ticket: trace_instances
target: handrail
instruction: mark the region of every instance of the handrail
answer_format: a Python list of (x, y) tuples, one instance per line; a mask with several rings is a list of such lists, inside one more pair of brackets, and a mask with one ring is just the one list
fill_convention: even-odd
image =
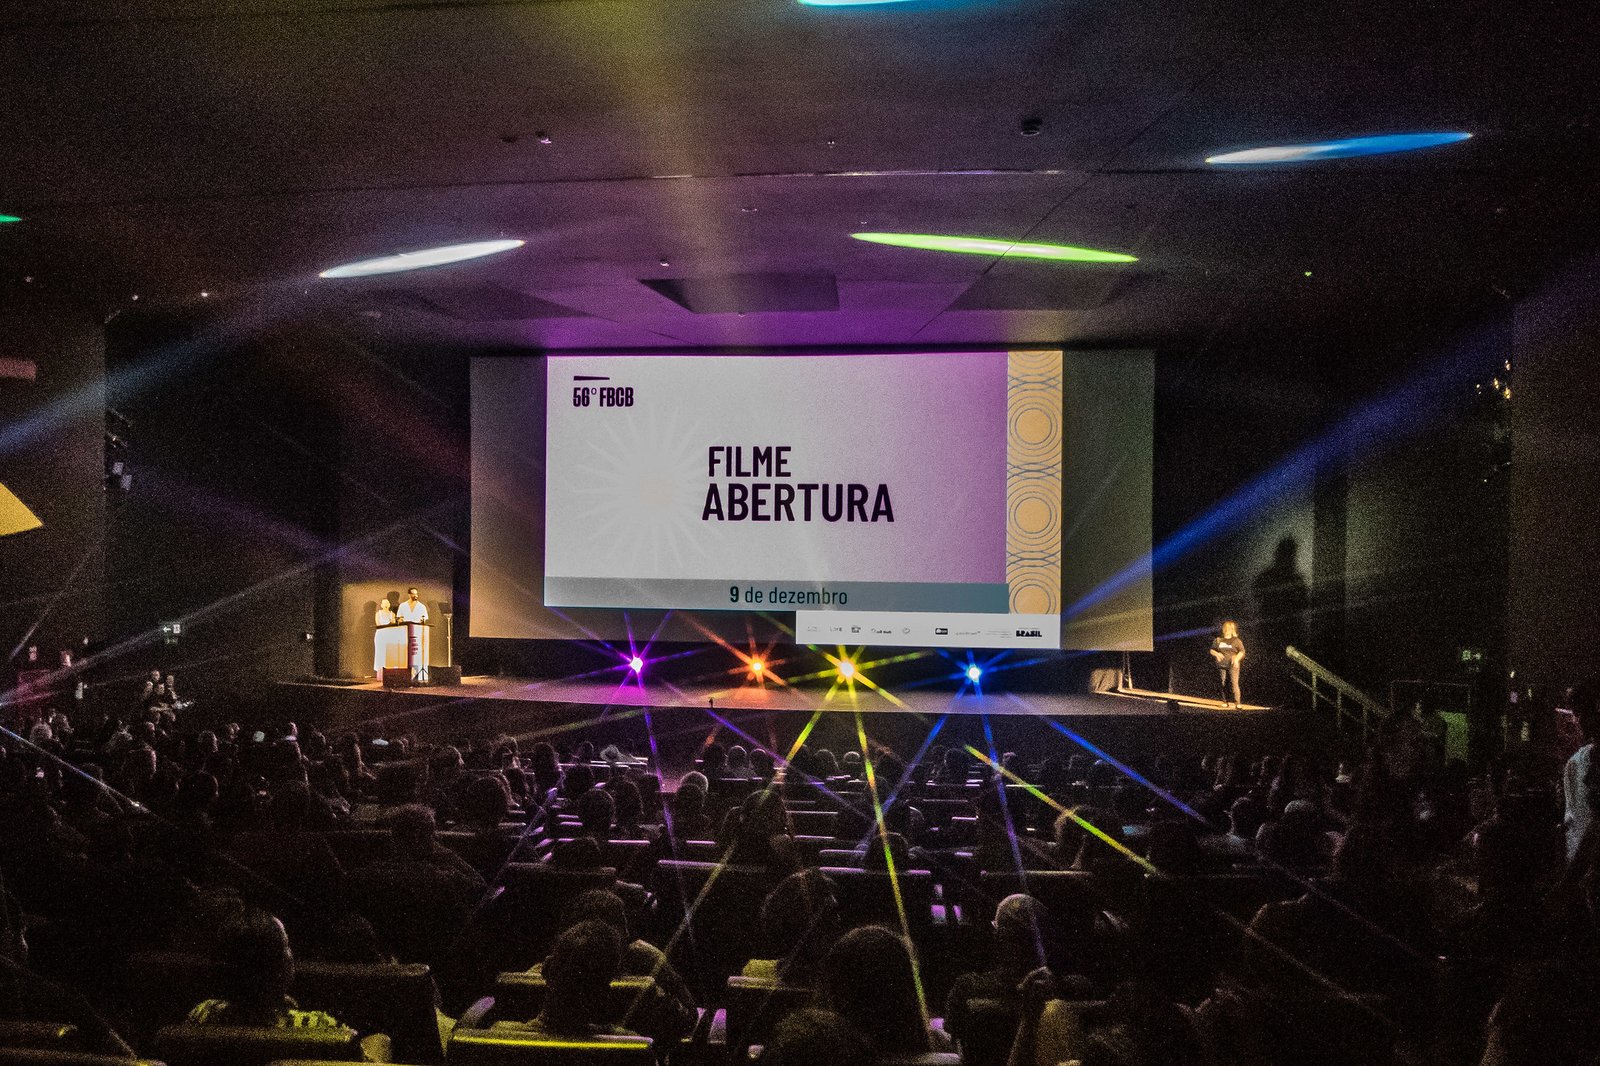
[[(1313, 710), (1319, 700), (1332, 704), (1335, 714), (1336, 726), (1342, 733), (1346, 719), (1360, 723), (1363, 745), (1367, 742), (1375, 720), (1380, 721), (1389, 717), (1390, 710), (1373, 698), (1293, 646), (1287, 646), (1284, 653), (1291, 662), (1307, 671), (1309, 680), (1291, 672), (1294, 681), (1311, 693)], [(1359, 715), (1344, 705), (1347, 699), (1361, 710)]]

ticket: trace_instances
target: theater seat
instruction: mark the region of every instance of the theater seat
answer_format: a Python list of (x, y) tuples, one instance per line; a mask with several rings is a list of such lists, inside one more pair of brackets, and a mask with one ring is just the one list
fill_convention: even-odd
[(502, 870), (501, 883), (505, 890), (491, 907), (480, 911), (478, 918), (498, 939), (495, 965), (499, 970), (531, 965), (547, 954), (559, 931), (559, 918), (569, 903), (583, 892), (593, 889), (615, 889), (618, 871), (611, 867), (588, 870), (565, 870), (537, 864), (512, 862)]
[[(291, 995), (304, 1007), (325, 1011), (363, 1035), (382, 1033), (392, 1038), (394, 1055), (402, 1061), (430, 1065), (441, 1060), (441, 1047), (434, 1007), (434, 986), (430, 968), (421, 964), (340, 964), (298, 961)], [(125, 987), (136, 1023), (129, 1038), (140, 1048), (159, 1027), (180, 1023), (197, 1003), (218, 992), (218, 964), (204, 956), (166, 952), (149, 952), (130, 955)]]
[(70, 1024), (31, 1020), (0, 1020), (0, 1048), (48, 1050), (62, 1052), (80, 1051), (83, 1047), (81, 1035), (77, 1027)]
[(298, 964), (292, 991), (297, 1001), (327, 1012), (362, 1035), (384, 1033), (392, 1040), (392, 1055), (400, 1062), (431, 1066), (442, 1061), (442, 1047), (435, 1008), (434, 984), (430, 968), (421, 964), (339, 964), (320, 962), (305, 962)]
[(304, 1029), (183, 1024), (164, 1027), (156, 1033), (153, 1046), (156, 1053), (168, 1066), (264, 1066), (275, 1061), (297, 1059), (336, 1061), (355, 1061), (361, 1059), (361, 1048), (353, 1030), (342, 1028)]
[(762, 900), (780, 879), (763, 867), (663, 860), (657, 865), (653, 878), (661, 935), (673, 941), (672, 959), (700, 995), (710, 999), (723, 987), (728, 977), (739, 972), (761, 940), (759, 913)]
[[(493, 1011), (484, 1020), (524, 1021), (533, 1018), (541, 1010), (548, 986), (543, 975), (523, 972), (506, 972), (498, 975), (495, 985)], [(647, 1003), (654, 990), (655, 980), (649, 977), (622, 977), (612, 981), (606, 1021), (612, 1024), (621, 1024), (638, 1003)], [(481, 1026), (484, 1021), (475, 1021), (475, 1025)]]
[(904, 907), (906, 924), (913, 941), (922, 944), (933, 923), (934, 882), (932, 872), (925, 870), (902, 870), (891, 876), (885, 871), (822, 867), (821, 872), (833, 880), (840, 919), (847, 928), (869, 924), (880, 924), (901, 932), (900, 905)]
[(75, 1052), (32, 1048), (0, 1047), (0, 1066), (166, 1066), (157, 1060), (124, 1058)]
[(503, 1030), (475, 1030), (458, 1028), (450, 1040), (447, 1051), (447, 1062), (452, 1066), (606, 1066), (610, 1064), (651, 1066), (655, 1063), (653, 1041), (642, 1037), (598, 1036), (585, 1039), (558, 1039), (524, 1036)]
[(1002, 1066), (1006, 1063), (1020, 1024), (1021, 1003), (985, 998), (973, 998), (966, 1001), (965, 1010), (966, 1017), (961, 1045), (964, 1066)]
[(788, 812), (795, 833), (810, 836), (821, 836), (830, 840), (834, 839), (836, 823), (838, 819), (838, 813), (833, 810), (793, 810)]
[(817, 994), (811, 989), (735, 976), (728, 979), (726, 997), (726, 1036), (730, 1062), (743, 1064), (751, 1046), (768, 1044), (775, 1028), (786, 1017), (813, 1004)]

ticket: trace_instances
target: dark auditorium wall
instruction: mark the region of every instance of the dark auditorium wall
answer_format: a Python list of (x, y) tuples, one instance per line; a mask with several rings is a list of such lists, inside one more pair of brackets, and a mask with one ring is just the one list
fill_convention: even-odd
[[(191, 693), (225, 684), (244, 696), (263, 682), (317, 676), (366, 676), (372, 673), (371, 612), (379, 596), (418, 584), (436, 625), (432, 661), (446, 661), (445, 612), (454, 599), (454, 562), (466, 510), (465, 357), (383, 353), (355, 344), (326, 317), (264, 324), (248, 334), (221, 331), (199, 318), (120, 321), (111, 332), (115, 400), (133, 421), (135, 489), (112, 516), (107, 578), (112, 590), (113, 634), (135, 644), (122, 658), (124, 676), (148, 662), (177, 668)], [(177, 645), (163, 645), (156, 630), (164, 621), (187, 620)]]
[[(1287, 341), (1268, 346), (1270, 357), (1249, 349), (1165, 351), (1158, 356), (1153, 540), (1157, 555), (1155, 624), (1160, 676), (1136, 676), (1139, 683), (1215, 697), (1219, 685), (1206, 650), (1221, 619), (1238, 620), (1250, 655), (1243, 686), (1246, 701), (1279, 701), (1286, 695), (1271, 648), (1301, 640), (1304, 611), (1282, 611), (1271, 593), (1264, 611), (1256, 589), (1268, 589), (1280, 544), (1293, 545), (1292, 572), (1310, 589), (1316, 529), (1312, 470), (1272, 476), (1281, 459), (1329, 414), (1322, 389), (1318, 388), (1316, 351)], [(1272, 478), (1257, 499), (1230, 511), (1229, 500), (1261, 476)], [(1191, 548), (1176, 549), (1187, 536), (1194, 538)]]
[(330, 576), (336, 618), (326, 628), (338, 638), (319, 642), (318, 673), (326, 676), (365, 677), (373, 673), (373, 614), (379, 599), (415, 584), (429, 611), (432, 630), (430, 661), (438, 666), (461, 658), (459, 649), (449, 654), (446, 612), (453, 612), (457, 558), (465, 576), (464, 540), (468, 501), (467, 360), (461, 353), (358, 347), (330, 330), (319, 330), (311, 344), (340, 352), (333, 381), (337, 397), (339, 485), (337, 534), (341, 550)]
[[(1477, 685), (1480, 710), (1494, 699), (1493, 687), (1461, 670), (1456, 651), (1463, 646), (1493, 649), (1503, 644), (1509, 492), (1505, 474), (1491, 471), (1492, 411), (1471, 388), (1476, 380), (1487, 382), (1510, 352), (1509, 320), (1503, 309), (1473, 307), (1448, 329), (1420, 323), (1413, 334), (1280, 339), (1222, 352), (1164, 352), (1158, 381), (1155, 543), (1159, 548), (1199, 529), (1198, 545), (1157, 570), (1157, 635), (1177, 690), (1211, 695), (1218, 685), (1205, 650), (1212, 626), (1224, 616), (1237, 618), (1250, 649), (1244, 697), (1273, 701), (1305, 699), (1287, 680), (1281, 648), (1291, 642), (1385, 702), (1391, 681), (1409, 679)], [(1244, 514), (1232, 514), (1227, 501), (1253, 488)], [(1349, 429), (1351, 416), (1370, 419), (1378, 411), (1383, 419)]]
[(1587, 262), (1524, 301), (1517, 307), (1514, 367), (1512, 486), (1513, 508), (1510, 560), (1509, 649), (1521, 682), (1558, 688), (1600, 675), (1600, 612), (1595, 609), (1594, 594), (1600, 587), (1600, 376), (1595, 369), (1600, 353), (1600, 285), (1595, 284), (1594, 262)]
[[(312, 670), (312, 647), (301, 638), (318, 627), (318, 583), (331, 557), (337, 525), (332, 413), (322, 379), (333, 353), (283, 342), (291, 327), (266, 322), (248, 334), (222, 330), (203, 318), (124, 318), (109, 331), (110, 401), (131, 419), (133, 489), (110, 516), (106, 576), (112, 637), (132, 644), (120, 660), (124, 676), (154, 664), (178, 671), (187, 695), (206, 696), (229, 690), (243, 698), (266, 682), (303, 676)], [(185, 628), (176, 645), (162, 644), (157, 627), (179, 619)]]
[[(1, 357), (7, 359), (10, 373), (0, 376), (0, 480), (44, 523), (39, 527), (0, 538), (0, 663), (0, 692), (9, 687), (9, 672), (25, 658), (27, 644), (37, 644), (43, 667), (56, 667), (60, 648), (100, 637), (104, 621), (100, 582), (104, 508), (105, 352), (101, 325), (92, 316), (46, 300), (24, 301), (11, 297), (0, 317)], [(20, 378), (27, 363), (35, 367), (32, 381)]]

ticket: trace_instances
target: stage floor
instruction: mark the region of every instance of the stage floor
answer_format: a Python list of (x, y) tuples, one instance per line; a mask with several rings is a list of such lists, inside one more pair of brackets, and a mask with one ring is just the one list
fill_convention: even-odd
[(1177, 701), (1165, 694), (957, 692), (948, 687), (900, 688), (891, 693), (825, 688), (679, 686), (665, 683), (619, 685), (615, 678), (544, 680), (473, 676), (454, 686), (385, 689), (377, 683), (349, 684), (303, 682), (277, 685), (273, 696), (284, 719), (334, 735), (348, 731), (387, 736), (412, 735), (425, 742), (467, 744), (500, 734), (515, 736), (524, 747), (543, 740), (566, 748), (581, 739), (623, 745), (635, 753), (652, 755), (664, 774), (674, 778), (693, 765), (702, 747), (713, 740), (787, 753), (801, 742), (839, 752), (859, 748), (863, 735), (873, 750), (891, 750), (906, 758), (918, 757), (931, 743), (969, 745), (979, 750), (1017, 751), (1034, 760), (1048, 750), (1081, 751), (1136, 763), (1162, 755), (1211, 752), (1281, 753), (1321, 743), (1318, 720), (1308, 712), (1258, 707), (1229, 710), (1203, 699)]
[(772, 712), (855, 711), (881, 713), (908, 712), (932, 715), (951, 713), (1051, 716), (1165, 716), (1172, 713), (1170, 703), (1174, 701), (1186, 712), (1209, 712), (1230, 717), (1269, 714), (1273, 708), (1249, 704), (1231, 710), (1215, 699), (1135, 690), (1091, 694), (976, 692), (969, 687), (955, 693), (946, 688), (899, 688), (887, 693), (861, 684), (852, 689), (751, 684), (733, 688), (701, 685), (643, 684), (585, 679), (531, 680), (480, 675), (463, 677), (460, 685), (431, 685), (386, 689), (377, 681), (360, 684), (290, 683), (318, 689), (430, 699), (512, 701), (622, 708), (680, 709), (685, 708)]

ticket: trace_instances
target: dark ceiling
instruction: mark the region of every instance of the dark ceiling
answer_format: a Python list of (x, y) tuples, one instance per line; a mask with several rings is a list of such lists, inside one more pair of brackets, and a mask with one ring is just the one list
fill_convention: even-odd
[[(260, 316), (329, 308), (354, 331), (401, 342), (557, 348), (1030, 342), (1174, 344), (1247, 325), (1285, 331), (1451, 315), (1496, 293), (1512, 299), (1592, 243), (1597, 200), (1595, 5), (1197, 0), (931, 0), (859, 9), (805, 7), (793, 0), (412, 0), (8, 0), (0, 10), (0, 209), (25, 219), (0, 228), (0, 300), (25, 285), (62, 291), (104, 316), (131, 306), (214, 304)], [(1471, 142), (1415, 155), (1240, 171), (1208, 168), (1203, 157), (1220, 149), (1411, 129), (1470, 129)], [(857, 230), (940, 232), (1079, 244), (1137, 254), (1134, 267), (1067, 265), (903, 250), (851, 241)], [(319, 281), (318, 271), (353, 258), (500, 235), (526, 239), (525, 248), (491, 260), (369, 281)], [(1043, 120), (1037, 137), (1019, 133), (1027, 118)]]

